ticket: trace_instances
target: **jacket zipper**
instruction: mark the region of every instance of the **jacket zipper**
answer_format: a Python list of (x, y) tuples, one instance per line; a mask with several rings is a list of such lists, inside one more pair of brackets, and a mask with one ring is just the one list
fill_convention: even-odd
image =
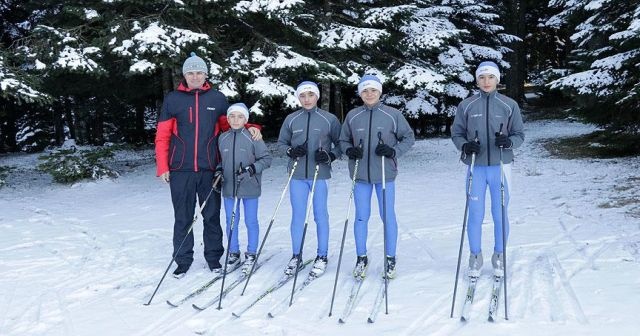
[(194, 153), (194, 171), (198, 173), (198, 142), (199, 120), (199, 93), (200, 92), (196, 91), (195, 96), (195, 118), (196, 122), (195, 127)]
[(309, 155), (310, 157), (309, 148), (309, 142), (308, 144), (309, 136), (310, 121), (311, 115), (311, 111), (310, 111), (306, 114), (308, 114), (307, 124), (306, 131), (306, 137), (305, 141), (307, 149), (306, 161), (305, 172), (305, 179), (308, 179), (309, 161)]
[[(236, 150), (235, 152), (236, 140), (236, 132), (233, 132), (233, 136), (232, 153), (232, 167), (234, 167), (232, 172), (233, 184), (233, 196), (237, 195), (237, 190), (236, 192), (237, 184), (238, 183), (235, 183), (236, 178), (235, 173), (235, 169), (236, 165), (235, 158)], [(235, 203), (234, 206), (235, 208)]]
[(486, 123), (487, 143), (487, 165), (490, 165), (490, 138), (489, 119), (489, 102), (490, 94), (487, 95), (486, 110)]
[(371, 161), (370, 156), (371, 158), (371, 137), (372, 121), (372, 117), (373, 111), (371, 108), (369, 111), (369, 126), (368, 135), (367, 156), (367, 166), (368, 182), (371, 183), (371, 175), (370, 171)]

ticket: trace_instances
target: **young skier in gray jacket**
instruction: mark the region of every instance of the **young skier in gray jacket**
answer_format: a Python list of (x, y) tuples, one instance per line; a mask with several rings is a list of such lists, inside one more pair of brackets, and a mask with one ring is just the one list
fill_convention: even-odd
[[(248, 120), (249, 114), (247, 107), (242, 102), (230, 106), (227, 111), (227, 118), (231, 128), (219, 137), (218, 145), (221, 161), (216, 170), (214, 181), (222, 175), (222, 194), (226, 217), (226, 229), (227, 237), (231, 236), (229, 250), (229, 257), (227, 269), (234, 269), (240, 265), (241, 257), (238, 239), (240, 212), (240, 201), (244, 206), (244, 216), (248, 239), (247, 249), (245, 255), (245, 260), (242, 266), (242, 272), (246, 273), (250, 271), (255, 260), (259, 236), (259, 227), (257, 215), (258, 209), (258, 199), (261, 194), (261, 181), (262, 171), (270, 167), (272, 159), (263, 140), (253, 140), (249, 132), (244, 127)], [(231, 217), (235, 210), (235, 214), (233, 232), (231, 232)]]
[[(505, 268), (501, 263), (503, 250), (501, 191), (501, 171), (500, 162), (501, 150), (504, 173), (504, 207), (508, 206), (511, 187), (511, 163), (513, 159), (513, 150), (524, 142), (523, 122), (518, 104), (512, 99), (497, 92), (497, 85), (500, 80), (500, 70), (494, 62), (482, 62), (476, 70), (476, 79), (480, 92), (464, 100), (459, 104), (452, 127), (452, 140), (457, 148), (462, 151), (462, 161), (470, 166), (473, 153), (476, 156), (469, 202), (468, 227), (468, 236), (470, 249), (469, 268), (469, 276), (479, 276), (483, 261), (481, 251), (481, 225), (484, 217), (486, 188), (489, 188), (491, 200), (491, 209), (494, 226), (494, 243), (492, 264), (497, 275)], [(507, 239), (509, 231), (509, 224), (505, 209), (505, 234)], [(467, 184), (470, 170), (467, 169)]]
[[(355, 160), (359, 160), (359, 164), (354, 191), (355, 213), (354, 232), (356, 245), (357, 259), (354, 276), (364, 278), (368, 264), (366, 244), (369, 220), (371, 211), (371, 197), (375, 187), (381, 219), (386, 205), (386, 217), (384, 221), (386, 236), (386, 255), (388, 267), (386, 277), (391, 278), (395, 277), (396, 262), (397, 224), (395, 212), (395, 181), (398, 171), (397, 159), (411, 148), (415, 141), (414, 133), (401, 112), (380, 102), (382, 91), (382, 83), (378, 77), (371, 75), (364, 75), (358, 85), (358, 92), (365, 105), (352, 110), (348, 113), (342, 126), (340, 141), (342, 149), (349, 158), (350, 177), (354, 172)], [(382, 189), (382, 156), (384, 160), (386, 204), (383, 204)]]
[(339, 147), (340, 123), (336, 116), (317, 107), (317, 102), (319, 98), (319, 90), (317, 84), (309, 81), (304, 81), (297, 86), (296, 95), (302, 105), (302, 109), (289, 114), (281, 126), (278, 142), (278, 147), (281, 153), (285, 154), (290, 158), (288, 170), (292, 169), (294, 162), (297, 161), (297, 166), (290, 183), (290, 200), (292, 209), (291, 228), (291, 238), (293, 255), (285, 270), (285, 274), (292, 275), (295, 271), (296, 265), (303, 265), (298, 262), (302, 253), (301, 248), (308, 196), (311, 192), (316, 165), (318, 170), (313, 197), (313, 214), (316, 225), (317, 235), (317, 255), (310, 275), (317, 277), (324, 273), (328, 262), (329, 218), (327, 206), (328, 192), (328, 181), (331, 177), (331, 163), (342, 154)]

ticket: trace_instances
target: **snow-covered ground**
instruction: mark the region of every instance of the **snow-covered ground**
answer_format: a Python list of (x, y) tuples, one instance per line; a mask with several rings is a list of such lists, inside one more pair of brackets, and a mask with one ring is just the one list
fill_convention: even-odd
[[(640, 305), (640, 227), (638, 200), (640, 196), (640, 158), (604, 160), (565, 160), (550, 157), (538, 140), (591, 132), (592, 126), (561, 121), (526, 122), (527, 141), (518, 152), (513, 171), (514, 184), (510, 215), (512, 225), (508, 257), (509, 320), (499, 319), (497, 323), (486, 322), (491, 271), (486, 263), (469, 320), (465, 325), (458, 319), (466, 283), (461, 277), (455, 319), (449, 317), (464, 204), (464, 167), (458, 160), (458, 153), (449, 139), (421, 140), (400, 162), (400, 174), (397, 181), (397, 210), (399, 223), (398, 276), (389, 286), (389, 316), (382, 312), (374, 325), (366, 322), (377, 289), (382, 265), (382, 229), (380, 219), (373, 215), (369, 228), (370, 269), (356, 308), (346, 324), (337, 324), (352, 281), (349, 274), (355, 262), (351, 217), (333, 316), (327, 317), (336, 267), (350, 184), (345, 161), (336, 162), (329, 196), (331, 223), (329, 272), (308, 287), (289, 310), (271, 319), (266, 316), (272, 306), (290, 293), (290, 284), (269, 296), (238, 319), (231, 316), (277, 279), (290, 256), (288, 200), (282, 204), (263, 255), (276, 254), (253, 278), (242, 298), (238, 287), (222, 302), (223, 310), (212, 308), (197, 313), (190, 305), (203, 299), (199, 297), (177, 308), (168, 307), (165, 300), (196, 287), (209, 277), (202, 254), (201, 223), (196, 224), (196, 259), (186, 278), (178, 280), (168, 276), (150, 307), (145, 305), (169, 261), (171, 250), (172, 212), (168, 187), (155, 178), (149, 152), (118, 179), (79, 183), (71, 186), (52, 185), (47, 178), (22, 177), (12, 187), (16, 172), (7, 179), (8, 186), (0, 190), (0, 335), (186, 335), (204, 331), (212, 335), (519, 335), (635, 335), (640, 324), (636, 318)], [(286, 176), (284, 159), (278, 158), (264, 175), (264, 186), (260, 206), (262, 235), (280, 195)], [(33, 154), (0, 157), (2, 165), (24, 166), (35, 163)], [(490, 211), (486, 215), (483, 242), (486, 261), (493, 245)], [(315, 256), (315, 230), (311, 224), (304, 249), (307, 257)], [(213, 297), (219, 290), (219, 283), (202, 297)]]

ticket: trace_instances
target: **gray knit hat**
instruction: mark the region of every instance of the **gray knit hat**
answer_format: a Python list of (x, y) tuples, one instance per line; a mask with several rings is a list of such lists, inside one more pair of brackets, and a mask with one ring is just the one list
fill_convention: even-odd
[(202, 72), (206, 74), (208, 74), (207, 66), (204, 60), (196, 55), (193, 51), (188, 58), (185, 61), (182, 69), (183, 75), (189, 72)]

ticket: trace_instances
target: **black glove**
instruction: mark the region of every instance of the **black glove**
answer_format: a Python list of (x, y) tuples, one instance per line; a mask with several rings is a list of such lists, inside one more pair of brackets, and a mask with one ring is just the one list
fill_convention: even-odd
[(345, 153), (351, 160), (362, 159), (363, 157), (363, 152), (362, 148), (358, 147), (351, 147), (347, 149)]
[(395, 156), (396, 152), (393, 148), (385, 144), (378, 144), (375, 150), (375, 154), (379, 156), (384, 156), (390, 158), (396, 157)]
[(295, 159), (299, 157), (306, 156), (307, 152), (306, 146), (302, 145), (299, 145), (295, 147), (290, 147), (287, 151), (287, 155), (292, 158)]
[(246, 179), (255, 175), (256, 169), (255, 171), (255, 166), (252, 164), (242, 168), (243, 167), (238, 168), (240, 169), (236, 172), (238, 184), (239, 183)]
[(495, 140), (495, 144), (497, 147), (504, 148), (509, 148), (512, 146), (512, 142), (509, 138), (508, 135), (504, 134), (497, 133), (496, 136)]
[(481, 146), (480, 148), (480, 143), (475, 141), (470, 141), (462, 145), (464, 146), (462, 148), (462, 149), (465, 154), (470, 155), (473, 153), (479, 153)]
[[(218, 167), (215, 171), (213, 179), (213, 190), (218, 193), (221, 193), (221, 189), (223, 184), (224, 179), (223, 175), (223, 171), (222, 167)], [(216, 183), (218, 179), (219, 177), (219, 181)]]
[(335, 156), (332, 152), (328, 152), (322, 149), (320, 149), (316, 151), (314, 156), (316, 164), (317, 163), (322, 163), (329, 164), (333, 161), (335, 160)]

